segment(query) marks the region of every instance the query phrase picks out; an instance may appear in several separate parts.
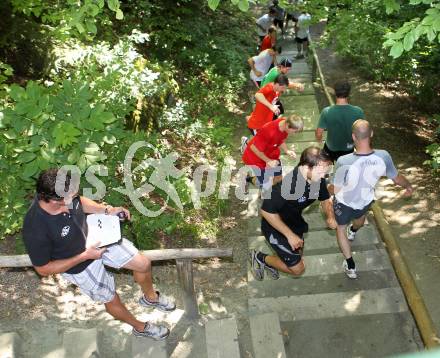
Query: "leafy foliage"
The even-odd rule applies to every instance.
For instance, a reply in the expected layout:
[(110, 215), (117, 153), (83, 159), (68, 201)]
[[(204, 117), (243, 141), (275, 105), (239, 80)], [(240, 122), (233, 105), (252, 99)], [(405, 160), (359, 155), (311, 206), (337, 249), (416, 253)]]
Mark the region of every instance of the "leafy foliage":
[[(183, 1), (183, 6), (172, 1), (139, 1), (123, 2), (108, 0), (70, 1), (54, 4), (43, 1), (11, 0), (1, 5), (11, 8), (10, 26), (17, 28), (24, 22), (28, 30), (21, 32), (20, 40), (39, 62), (39, 66), (17, 60), (20, 56), (7, 52), (9, 43), (19, 43), (12, 32), (6, 32), (0, 43), (0, 56), (5, 59), (0, 65), (0, 171), (0, 204), (5, 209), (0, 214), (0, 237), (19, 231), (23, 217), (34, 191), (34, 180), (40, 171), (49, 167), (70, 164), (78, 165), (83, 171), (94, 163), (107, 166), (109, 175), (100, 177), (107, 189), (105, 200), (111, 204), (128, 206), (133, 214), (133, 224), (124, 229), (142, 249), (158, 246), (157, 236), (189, 235), (200, 239), (208, 228), (215, 233), (213, 215), (224, 207), (224, 201), (217, 199), (203, 200), (201, 209), (194, 209), (188, 185), (192, 173), (188, 170), (183, 177), (171, 179), (183, 203), (183, 211), (178, 210), (173, 202), (169, 202), (164, 213), (156, 218), (147, 218), (137, 213), (126, 196), (117, 190), (123, 185), (121, 169), (126, 151), (134, 141), (148, 140), (163, 156), (176, 149), (181, 156), (177, 164), (182, 168), (192, 168), (199, 162), (222, 162), (230, 150), (232, 132), (237, 123), (233, 113), (238, 105), (238, 94), (245, 83), (246, 64), (243, 60), (243, 46), (248, 44), (254, 26), (248, 15), (237, 10), (238, 1), (222, 2), (214, 14), (205, 1)], [(147, 208), (161, 207), (168, 199), (166, 192), (156, 189), (140, 200)], [(132, 175), (135, 188), (145, 184), (152, 172), (148, 168)], [(156, 153), (144, 152), (136, 155), (135, 164)], [(206, 20), (194, 22), (194, 16)], [(195, 150), (198, 155), (186, 153)], [(246, 7), (242, 1), (241, 10)]]

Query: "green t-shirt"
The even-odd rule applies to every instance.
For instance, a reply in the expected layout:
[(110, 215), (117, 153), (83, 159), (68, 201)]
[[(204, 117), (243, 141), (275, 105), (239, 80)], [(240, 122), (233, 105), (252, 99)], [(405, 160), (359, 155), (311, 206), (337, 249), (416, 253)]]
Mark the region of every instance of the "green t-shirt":
[(276, 78), (280, 73), (277, 67), (273, 67), (264, 77), (261, 82), (260, 88), (264, 87), (267, 84), (275, 81)]
[(364, 111), (359, 107), (348, 104), (346, 105), (335, 105), (324, 108), (320, 116), (318, 127), (327, 130), (327, 136), (326, 143), (328, 148), (332, 151), (349, 151), (353, 149), (352, 130), (352, 124), (358, 119), (364, 119)]

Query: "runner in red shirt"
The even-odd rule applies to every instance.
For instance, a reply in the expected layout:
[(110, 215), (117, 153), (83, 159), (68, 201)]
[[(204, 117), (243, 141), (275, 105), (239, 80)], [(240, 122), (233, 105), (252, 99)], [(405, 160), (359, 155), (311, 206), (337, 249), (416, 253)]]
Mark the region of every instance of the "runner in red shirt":
[(267, 123), (271, 122), (273, 119), (273, 115), (279, 115), (280, 113), (279, 107), (275, 105), (279, 97), (287, 88), (289, 81), (285, 75), (281, 74), (273, 82), (268, 84), (259, 90), (255, 95), (256, 101), (256, 105), (254, 110), (248, 118), (248, 127), (253, 135)]
[[(293, 158), (297, 158), (294, 150), (289, 150), (285, 142), (286, 138), (291, 134), (299, 132), (303, 130), (303, 122), (302, 118), (296, 115), (292, 115), (286, 118), (282, 117), (263, 126), (253, 138), (249, 142), (243, 154), (242, 159), (245, 164), (250, 166), (256, 175), (255, 180), (251, 179), (253, 183), (264, 188), (266, 184), (271, 185), (281, 181), (282, 177), (282, 172), (280, 160), (280, 146), (286, 154)], [(273, 183), (269, 182), (273, 176)]]
[(276, 45), (277, 37), (277, 32), (275, 27), (273, 26), (271, 26), (268, 30), (268, 34), (264, 37), (260, 46), (260, 52), (265, 50), (268, 49), (272, 48)]

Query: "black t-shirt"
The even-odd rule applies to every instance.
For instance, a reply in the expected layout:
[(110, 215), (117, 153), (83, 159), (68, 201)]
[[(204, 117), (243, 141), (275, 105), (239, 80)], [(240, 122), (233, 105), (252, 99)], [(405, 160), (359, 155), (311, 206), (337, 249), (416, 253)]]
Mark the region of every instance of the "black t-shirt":
[[(34, 200), (25, 217), (23, 227), (23, 236), (25, 245), (33, 266), (42, 266), (53, 260), (70, 258), (85, 251), (86, 246), (87, 228), (86, 217), (81, 204), (80, 197), (78, 196), (72, 200), (72, 209), (69, 209), (69, 213), (64, 213), (52, 215), (43, 210), (40, 206), (37, 199)], [(93, 260), (87, 260), (66, 271), (71, 274), (82, 272)]]
[[(262, 205), (262, 210), (274, 214), (279, 214), (283, 222), (297, 235), (301, 236), (308, 231), (308, 225), (302, 216), (302, 211), (317, 199), (323, 201), (330, 198), (325, 179), (323, 179), (319, 182), (313, 182), (309, 184), (299, 171), (297, 166), (293, 171), (289, 173), (284, 177), (282, 182), (273, 187), (270, 199), (264, 199)], [(278, 232), (262, 217), (262, 231), (267, 233)]]

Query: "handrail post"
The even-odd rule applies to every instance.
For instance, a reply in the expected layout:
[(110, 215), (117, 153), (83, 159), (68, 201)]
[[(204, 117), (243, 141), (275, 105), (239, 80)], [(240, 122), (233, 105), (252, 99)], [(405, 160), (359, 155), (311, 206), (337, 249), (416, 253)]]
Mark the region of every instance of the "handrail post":
[(183, 291), (183, 296), (184, 306), (186, 314), (189, 319), (195, 319), (199, 318), (199, 314), (196, 296), (194, 286), (192, 264), (192, 259), (176, 259), (176, 263), (178, 279), (181, 287)]

